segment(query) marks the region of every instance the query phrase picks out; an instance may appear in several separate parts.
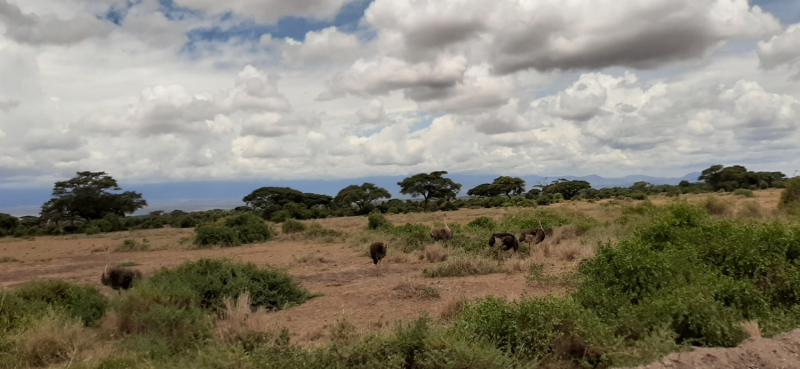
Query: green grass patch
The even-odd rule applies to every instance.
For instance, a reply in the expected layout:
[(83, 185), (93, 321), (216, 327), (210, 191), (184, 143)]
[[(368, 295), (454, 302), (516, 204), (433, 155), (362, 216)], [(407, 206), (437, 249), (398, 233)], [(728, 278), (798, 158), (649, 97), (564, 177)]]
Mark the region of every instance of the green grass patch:
[(21, 261), (13, 257), (5, 256), (1, 258), (0, 259), (0, 263), (8, 263), (17, 262), (21, 262)]
[(501, 272), (502, 268), (493, 260), (477, 257), (466, 257), (463, 256), (451, 258), (447, 261), (438, 265), (435, 268), (423, 270), (423, 276), (427, 278), (454, 277), (461, 277), (468, 276), (483, 275)]
[(199, 224), (195, 229), (196, 236), (194, 241), (196, 245), (203, 247), (218, 245), (224, 247), (228, 247), (267, 241), (271, 239), (274, 233), (270, 227), (265, 223), (263, 219), (250, 213), (244, 213), (242, 214), (229, 216), (214, 222), (208, 222)]

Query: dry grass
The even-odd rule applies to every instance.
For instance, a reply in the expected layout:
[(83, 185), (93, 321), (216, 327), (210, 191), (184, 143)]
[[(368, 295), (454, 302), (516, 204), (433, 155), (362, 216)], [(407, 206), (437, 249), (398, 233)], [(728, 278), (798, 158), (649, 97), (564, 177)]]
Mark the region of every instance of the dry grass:
[(318, 253), (310, 253), (299, 257), (293, 256), (295, 263), (302, 264), (317, 265), (322, 264), (326, 264), (334, 261), (328, 259)]
[(761, 332), (759, 325), (757, 321), (747, 321), (741, 323), (743, 330), (747, 333), (750, 338), (760, 338), (762, 337)]
[(79, 319), (70, 319), (50, 311), (46, 316), (35, 322), (33, 327), (23, 333), (17, 338), (15, 350), (17, 359), (31, 367), (44, 367), (67, 362), (71, 363), (76, 360), (80, 361), (81, 357), (96, 345), (96, 335), (89, 329), (85, 328)]
[(443, 262), (447, 260), (452, 254), (452, 250), (444, 247), (440, 243), (436, 243), (432, 245), (428, 245), (425, 249), (425, 258), (429, 263)]
[(463, 308), (467, 302), (467, 299), (463, 296), (451, 299), (444, 305), (440, 311), (440, 318), (444, 320), (450, 320), (460, 314)]
[(747, 201), (742, 203), (736, 215), (740, 217), (751, 218), (755, 218), (757, 219), (765, 217), (767, 211), (756, 201)]
[(216, 323), (216, 327), (215, 338), (221, 342), (228, 344), (233, 344), (253, 332), (260, 333), (265, 333), (269, 332), (270, 324), (270, 318), (267, 312), (262, 307), (255, 310), (251, 309), (250, 303), (249, 294), (243, 293), (235, 300), (226, 297), (223, 301), (225, 308)]
[(504, 266), (507, 273), (514, 273), (523, 272), (527, 271), (533, 261), (525, 255), (518, 254), (513, 256), (504, 262)]
[(708, 195), (705, 200), (700, 205), (707, 210), (710, 215), (714, 215), (721, 216), (731, 215), (733, 211), (732, 207), (729, 201), (721, 199), (718, 195)]
[(567, 261), (574, 261), (579, 258), (583, 256), (584, 252), (584, 248), (580, 244), (574, 243), (563, 245), (558, 250), (558, 255), (560, 259)]
[(397, 285), (393, 290), (398, 298), (408, 299), (427, 300), (438, 299), (441, 297), (439, 291), (435, 288), (419, 283), (407, 281)]
[(473, 256), (460, 256), (447, 261), (433, 269), (429, 269), (423, 270), (423, 276), (430, 278), (447, 277), (457, 277), (483, 275), (501, 272), (502, 269), (495, 261), (481, 257)]
[(19, 262), (21, 261), (13, 257), (5, 256), (1, 258), (0, 259), (0, 263), (8, 263), (15, 262)]

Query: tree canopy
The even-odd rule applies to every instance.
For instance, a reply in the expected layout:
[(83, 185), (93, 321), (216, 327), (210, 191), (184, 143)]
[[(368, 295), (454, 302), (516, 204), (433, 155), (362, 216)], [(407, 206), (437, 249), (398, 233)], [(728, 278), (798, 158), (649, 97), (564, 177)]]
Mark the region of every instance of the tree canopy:
[(576, 180), (571, 181), (566, 179), (559, 179), (548, 185), (538, 185), (541, 187), (544, 194), (554, 194), (559, 193), (567, 200), (571, 199), (579, 195), (581, 191), (590, 189), (592, 187), (588, 181)]
[(430, 199), (438, 199), (440, 198), (447, 199), (456, 197), (462, 186), (454, 182), (450, 179), (442, 176), (448, 173), (445, 171), (436, 171), (431, 173), (421, 173), (406, 178), (397, 184), (401, 187), (401, 194), (411, 195), (413, 197), (423, 197), (426, 209)]
[(495, 192), (499, 194), (504, 194), (510, 198), (514, 195), (522, 195), (525, 191), (525, 181), (520, 178), (516, 177), (502, 176), (495, 179), (491, 185)]
[(331, 196), (310, 193), (306, 193), (287, 187), (262, 187), (255, 190), (251, 193), (243, 198), (242, 201), (252, 208), (262, 210), (271, 205), (274, 205), (281, 208), (289, 203), (294, 203), (303, 204), (310, 208), (317, 205), (328, 206), (332, 203), (333, 199)]
[(496, 190), (492, 185), (493, 184), (485, 183), (477, 186), (467, 191), (468, 196), (486, 197), (494, 197), (500, 194)]
[(722, 189), (728, 191), (732, 191), (738, 188), (763, 188), (774, 187), (777, 183), (785, 181), (786, 175), (780, 172), (757, 172), (749, 171), (743, 166), (737, 165), (726, 167), (720, 164), (709, 167), (702, 171), (699, 180), (704, 181), (715, 191)]
[(350, 205), (355, 204), (362, 210), (370, 203), (381, 198), (391, 198), (391, 194), (385, 189), (377, 186), (371, 183), (365, 183), (361, 186), (355, 185), (351, 185), (341, 190), (335, 198), (335, 202), (344, 205)]
[(0, 229), (4, 229), (9, 230), (15, 229), (19, 224), (19, 219), (9, 214), (4, 213), (0, 213)]
[(108, 191), (121, 191), (116, 180), (102, 172), (85, 172), (77, 172), (76, 176), (67, 181), (56, 182), (52, 194), (53, 198), (48, 201), (42, 206), (41, 213), (42, 219), (55, 221), (68, 220), (91, 220), (100, 219), (109, 214), (114, 214), (120, 216), (131, 214), (137, 210), (147, 206), (147, 201), (143, 199), (141, 194), (130, 191), (119, 193), (113, 193)]

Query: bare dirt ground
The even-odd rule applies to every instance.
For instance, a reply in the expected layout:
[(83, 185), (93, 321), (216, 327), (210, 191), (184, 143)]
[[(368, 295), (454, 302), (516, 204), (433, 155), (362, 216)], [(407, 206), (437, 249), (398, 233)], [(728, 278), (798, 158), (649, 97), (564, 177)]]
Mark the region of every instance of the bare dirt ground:
[(800, 368), (800, 328), (793, 331), (770, 338), (750, 338), (737, 347), (733, 348), (701, 348), (688, 352), (672, 353), (658, 362), (645, 366), (636, 367), (640, 369), (785, 369), (793, 369)]
[[(367, 245), (353, 245), (341, 240), (330, 244), (283, 235), (265, 243), (228, 248), (192, 250), (190, 246), (193, 229), (164, 229), (128, 231), (90, 236), (83, 235), (40, 237), (30, 240), (6, 237), (0, 240), (0, 257), (15, 258), (22, 262), (0, 263), (0, 288), (11, 288), (35, 279), (60, 279), (97, 285), (106, 294), (116, 293), (100, 285), (99, 278), (105, 265), (133, 262), (146, 276), (163, 267), (172, 267), (187, 261), (211, 257), (224, 257), (265, 266), (284, 268), (312, 293), (323, 294), (299, 306), (271, 314), (273, 327), (287, 327), (292, 334), (294, 342), (312, 346), (323, 341), (327, 334), (326, 325), (344, 317), (363, 330), (390, 330), (396, 321), (417, 317), (426, 312), (436, 319), (453, 302), (463, 298), (472, 299), (492, 295), (515, 300), (525, 295), (534, 296), (565, 292), (564, 285), (526, 284), (525, 276), (530, 262), (546, 264), (545, 273), (557, 274), (569, 271), (577, 262), (573, 256), (566, 257), (558, 249), (577, 248), (579, 257), (592, 256), (596, 239), (556, 241), (547, 254), (537, 249), (528, 260), (508, 260), (522, 266), (502, 273), (471, 277), (423, 279), (422, 271), (435, 265), (420, 259), (421, 254), (417, 253), (392, 259), (392, 252), (381, 276), (377, 275), (375, 266), (364, 253)], [(519, 209), (462, 209), (447, 213), (448, 222), (465, 224), (481, 216), (499, 219), (505, 214)], [(567, 202), (551, 207), (575, 209), (602, 221), (613, 219), (620, 212), (599, 203)], [(367, 223), (366, 217), (347, 217), (317, 220), (322, 226), (352, 235), (363, 231)], [(441, 222), (443, 212), (390, 215), (386, 217), (397, 226), (409, 222), (433, 225)], [(758, 191), (755, 199), (736, 198), (736, 202), (757, 201), (764, 209), (775, 209), (778, 199), (779, 191)], [(149, 242), (151, 250), (138, 252), (104, 252), (105, 246), (114, 251), (126, 239)], [(427, 298), (406, 293), (401, 289), (407, 285), (432, 287), (439, 291), (440, 298)], [(665, 204), (673, 200), (655, 196), (652, 201), (657, 204)], [(689, 196), (689, 201), (702, 201), (706, 196)]]

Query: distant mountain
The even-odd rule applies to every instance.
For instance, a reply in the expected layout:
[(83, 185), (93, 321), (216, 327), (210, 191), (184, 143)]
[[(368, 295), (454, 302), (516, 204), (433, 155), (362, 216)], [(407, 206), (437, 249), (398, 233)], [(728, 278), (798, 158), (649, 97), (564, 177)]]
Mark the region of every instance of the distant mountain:
[[(169, 211), (179, 209), (187, 211), (204, 210), (216, 208), (231, 208), (242, 205), (241, 199), (255, 189), (265, 186), (291, 187), (304, 192), (311, 192), (334, 196), (343, 188), (351, 184), (372, 183), (385, 188), (396, 198), (408, 198), (400, 193), (397, 184), (407, 176), (381, 176), (331, 180), (268, 180), (171, 182), (154, 184), (122, 184), (123, 189), (142, 193), (150, 206), (138, 212), (139, 214), (157, 210)], [(640, 175), (634, 175), (618, 178), (607, 178), (597, 175), (581, 176), (540, 176), (536, 175), (522, 176), (529, 188), (545, 180), (549, 182), (560, 178), (588, 181), (594, 188), (615, 187), (628, 187), (639, 181), (645, 181), (655, 185), (666, 184), (676, 185), (683, 180), (695, 182), (700, 173), (691, 173), (681, 178), (665, 178)], [(18, 216), (37, 214), (41, 205), (50, 198), (51, 188), (28, 188), (24, 189), (0, 189), (0, 211)], [(492, 182), (498, 175), (456, 174), (447, 175), (462, 186), (461, 195), (465, 195), (468, 190), (480, 184)]]

